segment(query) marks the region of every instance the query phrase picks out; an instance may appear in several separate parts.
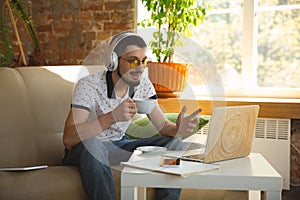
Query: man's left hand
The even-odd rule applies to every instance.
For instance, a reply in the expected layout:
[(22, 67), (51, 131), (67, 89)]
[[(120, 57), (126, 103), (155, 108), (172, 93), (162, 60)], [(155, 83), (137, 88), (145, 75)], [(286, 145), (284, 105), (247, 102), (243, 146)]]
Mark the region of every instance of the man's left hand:
[(193, 133), (199, 122), (199, 120), (197, 117), (197, 116), (201, 111), (201, 109), (200, 108), (196, 110), (191, 114), (187, 116), (185, 116), (185, 115), (187, 108), (188, 107), (184, 106), (183, 107), (179, 115), (178, 116), (176, 123), (177, 129), (177, 136), (189, 135)]

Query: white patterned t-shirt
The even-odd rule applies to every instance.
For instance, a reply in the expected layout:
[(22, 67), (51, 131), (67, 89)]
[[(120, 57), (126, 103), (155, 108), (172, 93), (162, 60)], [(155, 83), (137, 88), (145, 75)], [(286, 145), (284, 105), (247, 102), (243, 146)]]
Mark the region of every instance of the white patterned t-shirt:
[[(129, 91), (121, 98), (111, 98), (109, 94), (112, 93), (113, 87), (112, 79), (106, 77), (111, 75), (111, 71), (105, 70), (87, 76), (79, 80), (74, 89), (72, 101), (72, 107), (80, 108), (88, 110), (90, 112), (88, 120), (93, 120), (102, 115), (111, 111), (119, 105), (122, 101), (126, 100), (129, 96)], [(107, 129), (100, 133), (97, 137), (102, 140), (118, 140), (122, 138), (131, 121), (131, 120), (123, 122), (117, 122)], [(140, 84), (134, 88), (134, 94), (133, 98), (157, 98), (155, 90), (152, 84), (149, 79), (145, 76), (141, 76)]]

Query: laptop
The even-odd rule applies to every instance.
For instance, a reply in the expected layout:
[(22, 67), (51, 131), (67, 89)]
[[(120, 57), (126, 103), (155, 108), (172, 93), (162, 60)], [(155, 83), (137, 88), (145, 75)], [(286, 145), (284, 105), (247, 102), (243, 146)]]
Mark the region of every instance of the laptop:
[(235, 106), (217, 107), (213, 108), (212, 115), (210, 121), (206, 142), (203, 148), (195, 149), (191, 150), (181, 151), (168, 152), (164, 153), (165, 156), (170, 157), (180, 158), (183, 160), (197, 161), (199, 162), (210, 163), (237, 158), (248, 156), (250, 154), (259, 110), (259, 105), (247, 105), (245, 106)]

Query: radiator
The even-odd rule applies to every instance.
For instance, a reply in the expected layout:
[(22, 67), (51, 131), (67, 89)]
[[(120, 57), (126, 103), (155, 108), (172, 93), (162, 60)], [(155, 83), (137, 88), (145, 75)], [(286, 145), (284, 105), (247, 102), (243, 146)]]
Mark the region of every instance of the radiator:
[[(254, 138), (252, 146), (252, 152), (261, 153), (265, 158), (278, 172), (282, 176), (283, 180), (283, 190), (290, 190), (290, 143), (291, 123), (291, 119), (266, 118), (258, 118), (256, 126)], [(207, 134), (209, 127), (209, 123), (200, 130), (200, 134)], [(210, 119), (210, 116), (204, 114), (203, 118)]]

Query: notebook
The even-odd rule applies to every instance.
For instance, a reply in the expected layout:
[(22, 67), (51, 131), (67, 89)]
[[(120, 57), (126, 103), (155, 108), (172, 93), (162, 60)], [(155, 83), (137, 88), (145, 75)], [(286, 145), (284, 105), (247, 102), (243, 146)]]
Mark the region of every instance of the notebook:
[[(177, 167), (161, 166), (162, 155), (155, 155), (155, 154), (147, 157), (146, 159), (133, 161), (129, 160), (128, 162), (121, 162), (122, 167), (123, 166), (130, 167), (154, 172), (158, 172), (167, 174), (176, 175), (182, 177), (186, 177), (196, 173), (202, 173), (214, 170), (218, 170), (220, 165), (212, 164), (195, 162), (181, 161), (181, 165)], [(136, 172), (134, 173), (140, 173), (138, 172), (134, 171)]]
[(203, 148), (183, 151), (166, 152), (164, 155), (168, 157), (173, 157), (180, 158), (183, 160), (188, 160), (209, 163), (243, 157), (250, 155), (259, 109), (259, 105), (247, 105), (245, 106), (236, 106), (216, 107), (213, 109), (208, 131), (206, 143)]

